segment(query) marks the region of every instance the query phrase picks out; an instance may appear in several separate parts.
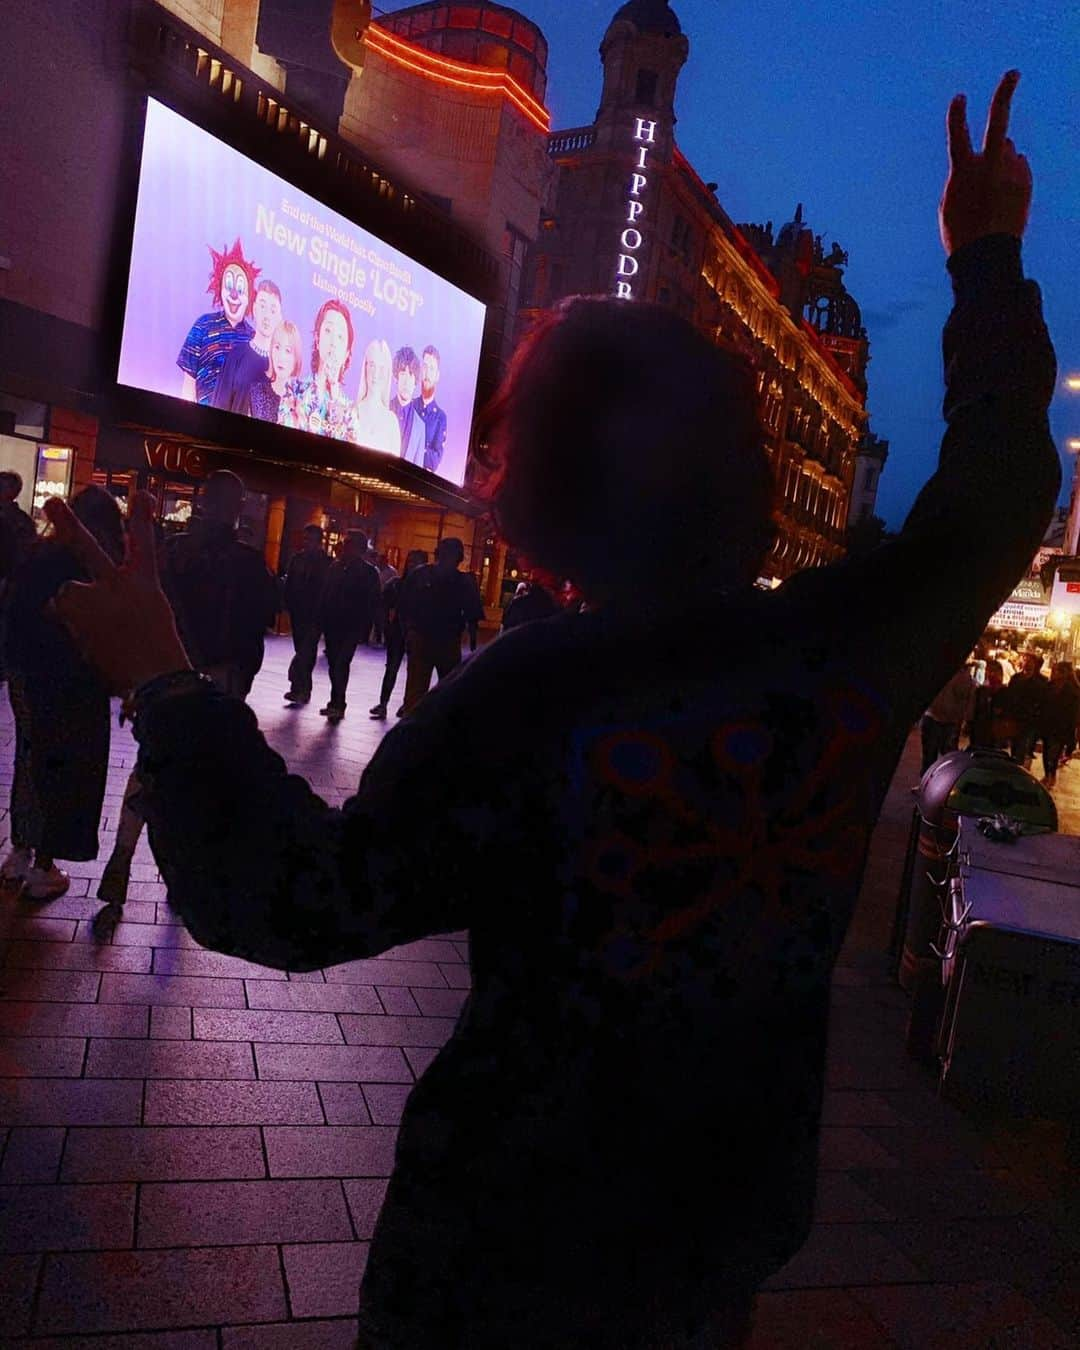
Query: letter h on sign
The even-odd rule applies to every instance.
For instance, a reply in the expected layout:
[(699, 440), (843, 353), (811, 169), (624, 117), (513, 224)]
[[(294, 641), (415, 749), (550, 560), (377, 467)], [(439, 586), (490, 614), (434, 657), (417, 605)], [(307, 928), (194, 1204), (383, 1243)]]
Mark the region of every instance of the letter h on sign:
[(635, 121), (634, 140), (637, 144), (637, 159), (630, 183), (626, 226), (620, 237), (621, 252), (618, 257), (615, 297), (622, 299), (634, 299), (632, 279), (640, 273), (640, 263), (634, 255), (643, 247), (644, 235), (636, 224), (644, 214), (645, 204), (642, 198), (649, 182), (647, 174), (649, 147), (656, 142), (657, 122), (638, 117)]

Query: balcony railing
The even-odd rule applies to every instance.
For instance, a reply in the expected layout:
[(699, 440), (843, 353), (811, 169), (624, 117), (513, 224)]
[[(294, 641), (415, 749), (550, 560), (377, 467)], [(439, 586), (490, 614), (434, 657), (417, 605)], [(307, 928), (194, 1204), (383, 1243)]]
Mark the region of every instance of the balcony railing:
[(555, 133), (549, 137), (548, 146), (549, 155), (553, 157), (588, 150), (595, 144), (596, 134), (594, 126)]
[(133, 66), (150, 77), (151, 88), (160, 81), (170, 86), (178, 77), (189, 95), (229, 109), (229, 115), (247, 135), (271, 133), (279, 143), (283, 166), (316, 161), (331, 198), (347, 191), (352, 211), (363, 208), (376, 232), (381, 225), (399, 236), (399, 246), (439, 272), (447, 270), (449, 254), (458, 283), (485, 293), (498, 286), (498, 262), (482, 244), (451, 224), (446, 215), (392, 174), (371, 161), (364, 152), (328, 129), (322, 129), (286, 96), (152, 0), (140, 0), (133, 8), (130, 32), (130, 55)]

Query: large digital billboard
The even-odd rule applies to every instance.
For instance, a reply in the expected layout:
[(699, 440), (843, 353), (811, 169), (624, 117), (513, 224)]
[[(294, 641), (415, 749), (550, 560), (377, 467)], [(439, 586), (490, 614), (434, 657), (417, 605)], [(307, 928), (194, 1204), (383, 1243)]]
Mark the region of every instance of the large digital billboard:
[(119, 384), (194, 402), (401, 458), (460, 486), (464, 479), (485, 314), (483, 304), (151, 98), (148, 103), (118, 374)]

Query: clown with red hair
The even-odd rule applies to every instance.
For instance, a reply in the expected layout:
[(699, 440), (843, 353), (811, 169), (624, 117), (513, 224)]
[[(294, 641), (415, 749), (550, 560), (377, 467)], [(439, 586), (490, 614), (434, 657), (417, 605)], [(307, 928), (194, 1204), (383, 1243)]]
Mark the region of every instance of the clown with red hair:
[(215, 304), (215, 309), (202, 315), (193, 323), (176, 361), (182, 373), (180, 397), (206, 405), (211, 402), (225, 360), (234, 346), (250, 342), (255, 332), (248, 320), (256, 290), (255, 281), (261, 269), (244, 257), (241, 243), (238, 237), (232, 247), (219, 252), (210, 247), (212, 268), (207, 289)]

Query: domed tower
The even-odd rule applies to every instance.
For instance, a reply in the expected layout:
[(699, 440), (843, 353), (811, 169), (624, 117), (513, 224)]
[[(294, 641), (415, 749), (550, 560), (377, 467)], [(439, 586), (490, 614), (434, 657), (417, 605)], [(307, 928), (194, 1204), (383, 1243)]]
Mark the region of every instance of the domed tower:
[(657, 122), (654, 154), (666, 162), (671, 158), (676, 118), (674, 110), (677, 80), (689, 54), (689, 43), (676, 16), (666, 0), (626, 0), (612, 20), (600, 46), (604, 75), (602, 96), (596, 119), (597, 147), (602, 150), (623, 148), (626, 127), (639, 117)]

